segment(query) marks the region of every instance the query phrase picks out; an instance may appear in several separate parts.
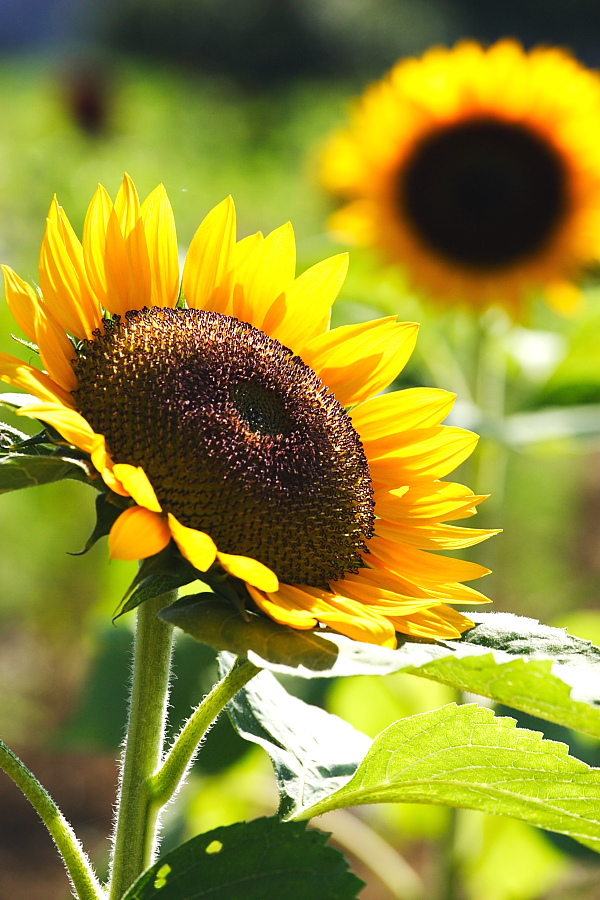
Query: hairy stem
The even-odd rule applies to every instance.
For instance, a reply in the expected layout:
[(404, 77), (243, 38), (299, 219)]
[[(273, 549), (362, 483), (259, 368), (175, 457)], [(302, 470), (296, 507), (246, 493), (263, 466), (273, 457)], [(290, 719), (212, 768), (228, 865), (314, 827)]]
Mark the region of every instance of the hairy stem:
[(192, 761), (203, 736), (227, 704), (243, 686), (261, 670), (247, 659), (238, 658), (226, 676), (217, 684), (194, 711), (177, 736), (161, 768), (153, 777), (150, 783), (155, 801), (161, 806), (169, 802), (179, 788)]
[(0, 740), (0, 766), (21, 790), (39, 814), (52, 837), (63, 860), (78, 900), (101, 900), (106, 896), (71, 826), (64, 817), (54, 801), (28, 768), (4, 743)]
[(161, 765), (167, 712), (172, 645), (172, 626), (157, 618), (157, 613), (176, 599), (176, 593), (171, 592), (143, 603), (138, 609), (137, 626), (134, 650), (132, 684), (126, 741), (123, 755), (111, 871), (110, 900), (120, 900), (135, 880), (153, 861), (157, 847), (158, 817), (161, 805), (155, 802), (151, 788), (151, 779)]

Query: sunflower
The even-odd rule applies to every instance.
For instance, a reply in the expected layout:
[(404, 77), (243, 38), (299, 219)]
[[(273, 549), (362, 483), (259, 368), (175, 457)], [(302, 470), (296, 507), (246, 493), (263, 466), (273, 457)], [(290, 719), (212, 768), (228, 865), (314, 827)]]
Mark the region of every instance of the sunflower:
[(561, 50), (538, 48), (527, 54), (516, 41), (504, 40), (487, 49), (471, 41), (461, 42), (453, 49), (433, 48), (421, 58), (398, 62), (385, 79), (371, 86), (354, 108), (350, 126), (332, 136), (323, 152), (322, 181), (326, 188), (350, 202), (331, 217), (331, 229), (360, 243), (378, 248), (388, 260), (403, 265), (413, 286), (435, 299), (481, 307), (499, 303), (518, 316), (529, 293), (542, 289), (553, 305), (568, 307), (577, 300), (573, 279), (600, 255), (600, 78)]
[(474, 563), (440, 556), (432, 550), (470, 546), (493, 533), (443, 523), (472, 515), (482, 498), (461, 485), (439, 480), (470, 455), (478, 436), (442, 423), (455, 397), (438, 389), (411, 389), (381, 394), (404, 366), (416, 342), (417, 326), (390, 318), (329, 330), (330, 309), (346, 274), (346, 255), (325, 259), (295, 279), (295, 241), (289, 223), (265, 237), (259, 233), (236, 242), (235, 209), (230, 197), (211, 211), (192, 240), (180, 284), (175, 223), (165, 189), (159, 185), (141, 206), (133, 182), (126, 176), (114, 204), (101, 186), (90, 203), (81, 244), (56, 199), (52, 202), (40, 256), (40, 293), (4, 266), (7, 298), (16, 321), (38, 348), (45, 372), (8, 354), (0, 353), (0, 378), (40, 399), (19, 411), (51, 426), (63, 440), (87, 454), (108, 491), (125, 506), (108, 535), (113, 559), (145, 559), (171, 547), (201, 573), (216, 571), (243, 586), (247, 604), (296, 630), (326, 626), (359, 640), (395, 647), (397, 632), (429, 638), (456, 638), (473, 623), (446, 604), (482, 602), (487, 598), (462, 583), (489, 571)]

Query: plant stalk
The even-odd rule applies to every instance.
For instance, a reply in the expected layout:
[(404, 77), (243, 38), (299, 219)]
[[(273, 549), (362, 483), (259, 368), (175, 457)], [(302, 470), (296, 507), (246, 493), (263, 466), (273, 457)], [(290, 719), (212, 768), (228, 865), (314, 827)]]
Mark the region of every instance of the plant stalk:
[(121, 767), (120, 787), (113, 845), (109, 900), (120, 900), (143, 871), (153, 862), (157, 847), (158, 820), (161, 804), (157, 803), (151, 789), (151, 778), (158, 770), (162, 760), (167, 711), (173, 635), (173, 627), (157, 618), (158, 612), (176, 599), (176, 592), (169, 592), (146, 602), (138, 607), (136, 633), (134, 647), (132, 681), (127, 733)]
[(71, 826), (62, 814), (54, 801), (33, 774), (16, 755), (0, 740), (0, 766), (20, 789), (36, 810), (52, 837), (63, 860), (78, 900), (103, 900), (105, 894)]
[(155, 801), (162, 806), (169, 802), (178, 790), (195, 755), (202, 738), (230, 700), (261, 670), (247, 659), (238, 657), (228, 673), (210, 692), (194, 711), (181, 729), (165, 759), (161, 768), (152, 778), (150, 784)]

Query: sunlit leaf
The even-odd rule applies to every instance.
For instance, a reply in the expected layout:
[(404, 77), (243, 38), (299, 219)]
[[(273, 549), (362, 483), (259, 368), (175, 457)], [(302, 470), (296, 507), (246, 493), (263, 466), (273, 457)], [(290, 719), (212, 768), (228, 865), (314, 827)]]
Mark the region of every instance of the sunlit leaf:
[[(273, 761), (282, 801), (280, 812), (284, 814), (315, 803), (320, 799), (331, 794), (348, 781), (371, 746), (371, 739), (342, 719), (289, 694), (270, 672), (260, 672), (228, 704), (227, 710), (235, 728), (246, 739), (263, 746)], [(235, 658), (229, 654), (221, 654), (219, 660), (222, 676), (229, 669)]]
[(326, 845), (328, 835), (313, 830), (307, 831), (304, 823), (283, 822), (273, 817), (218, 828), (193, 838), (164, 856), (142, 875), (122, 900), (243, 900), (264, 900), (268, 898), (284, 898), (290, 900), (354, 900), (364, 883), (348, 870), (348, 864), (340, 852)]
[(90, 467), (84, 461), (60, 456), (27, 455), (22, 453), (14, 453), (0, 458), (0, 494), (29, 487), (33, 487), (66, 479), (73, 479), (85, 482), (90, 482)]
[(0, 406), (4, 406), (8, 408), (17, 409), (23, 406), (35, 404), (40, 402), (38, 397), (24, 393), (16, 393), (4, 393), (0, 394)]
[(570, 635), (563, 629), (544, 626), (535, 620), (506, 613), (469, 613), (478, 624), (459, 641), (429, 642), (405, 641), (395, 650), (358, 642), (330, 632), (297, 631), (253, 614), (248, 621), (228, 602), (209, 596), (199, 602), (189, 598), (163, 612), (163, 617), (194, 637), (218, 649), (245, 655), (259, 667), (308, 678), (384, 674), (402, 671), (440, 681), (463, 690), (483, 695), (536, 716), (600, 737), (600, 649), (589, 642)]
[(480, 810), (484, 812), (511, 816), (542, 828), (568, 835), (596, 851), (600, 850), (600, 771), (570, 756), (566, 745), (542, 739), (541, 733), (516, 728), (514, 719), (495, 717), (491, 710), (475, 704), (460, 706), (450, 704), (434, 711), (414, 716), (396, 722), (378, 736), (352, 779), (335, 794), (295, 814), (295, 818), (306, 818), (343, 807), (386, 802), (429, 803)]

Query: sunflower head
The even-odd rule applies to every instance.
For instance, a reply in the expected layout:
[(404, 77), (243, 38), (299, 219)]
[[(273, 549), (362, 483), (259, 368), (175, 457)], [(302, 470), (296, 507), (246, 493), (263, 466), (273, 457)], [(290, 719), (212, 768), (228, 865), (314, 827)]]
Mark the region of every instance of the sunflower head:
[(477, 436), (441, 424), (454, 397), (433, 389), (382, 393), (404, 365), (415, 343), (417, 326), (390, 318), (329, 330), (329, 311), (345, 276), (346, 256), (326, 260), (296, 278), (292, 227), (236, 241), (234, 203), (226, 199), (207, 216), (191, 243), (180, 286), (175, 225), (165, 190), (159, 186), (142, 205), (128, 177), (113, 204), (102, 187), (92, 200), (80, 243), (57, 201), (52, 204), (40, 259), (41, 295), (5, 266), (7, 297), (18, 324), (39, 348), (42, 369), (0, 353), (0, 378), (33, 394), (39, 399), (20, 411), (53, 427), (60, 439), (87, 455), (113, 512), (108, 544), (113, 558), (184, 561), (189, 573), (243, 602), (249, 610), (301, 630), (327, 626), (355, 638), (395, 647), (395, 632), (431, 637), (457, 637), (472, 623), (446, 603), (482, 602), (486, 598), (460, 583), (486, 573), (481, 567), (429, 552), (481, 541), (491, 533), (443, 524), (444, 520), (472, 515), (481, 498), (460, 485), (439, 480), (470, 454)]
[(486, 50), (473, 42), (462, 42), (452, 50), (435, 48), (418, 59), (400, 61), (382, 82), (372, 85), (355, 107), (350, 126), (332, 137), (323, 155), (322, 181), (329, 190), (350, 202), (331, 217), (331, 229), (381, 251), (388, 260), (402, 265), (415, 286), (435, 299), (479, 307), (499, 302), (519, 316), (529, 292), (545, 289), (549, 300), (576, 296), (569, 283), (600, 254), (600, 78), (558, 49), (537, 49), (527, 54), (516, 42), (504, 40)]

